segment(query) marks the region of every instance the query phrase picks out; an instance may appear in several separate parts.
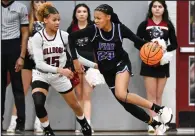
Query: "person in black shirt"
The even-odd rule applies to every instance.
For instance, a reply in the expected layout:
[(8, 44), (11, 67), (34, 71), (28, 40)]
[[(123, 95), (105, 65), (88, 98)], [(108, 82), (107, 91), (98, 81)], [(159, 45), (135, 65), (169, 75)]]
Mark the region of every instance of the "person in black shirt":
[[(105, 83), (104, 79), (102, 83), (102, 79), (103, 77), (101, 74), (98, 69), (90, 68), (85, 66), (85, 73), (81, 73), (79, 74), (80, 80), (80, 84), (79, 84), (75, 87), (76, 91), (77, 97), (82, 107), (83, 107), (84, 113), (89, 124), (91, 124), (91, 93), (95, 86), (99, 84)], [(81, 3), (77, 5), (76, 5), (74, 10), (73, 13), (71, 25), (68, 27), (67, 31), (69, 34), (75, 31), (82, 29), (86, 27), (94, 24), (91, 20), (90, 10), (88, 6), (86, 4), (82, 3)], [(93, 46), (88, 37), (83, 37), (79, 39), (75, 42), (78, 54), (83, 57), (93, 62), (95, 62), (93, 50)], [(80, 132), (80, 130), (76, 130), (75, 132)], [(93, 129), (92, 132), (94, 132)]]
[[(38, 1), (31, 0), (30, 5), (29, 25), (29, 39), (31, 39), (31, 38), (36, 32), (40, 30), (44, 27), (42, 22), (37, 21), (37, 10), (40, 5), (46, 1), (42, 0), (36, 0)], [(24, 60), (24, 65), (22, 71), (21, 70), (22, 75), (22, 79), (24, 91), (25, 97), (27, 94), (32, 81), (32, 69), (36, 68), (35, 67), (35, 64), (28, 51), (27, 49), (26, 54)], [(8, 126), (7, 132), (11, 132), (10, 133), (14, 132), (16, 126), (15, 124), (15, 120), (17, 111), (15, 105), (14, 103), (14, 105), (12, 115), (12, 116), (9, 127)], [(43, 128), (42, 130), (41, 125), (39, 119), (38, 120), (37, 116), (34, 124), (34, 128), (35, 132), (43, 132)], [(28, 43), (30, 43), (29, 41)]]
[(4, 119), (3, 117), (5, 109), (6, 92), (7, 82), (7, 73), (9, 70), (11, 82), (14, 99), (16, 106), (18, 113), (17, 111), (17, 116), (15, 119), (15, 127), (14, 132), (15, 130), (18, 132), (23, 132), (25, 128), (25, 99), (23, 86), (22, 82), (21, 69), (23, 68), (24, 64), (24, 60), (26, 52), (26, 47), (28, 36), (28, 27), (29, 23), (28, 18), (28, 12), (27, 7), (23, 4), (17, 1), (13, 0), (2, 0), (1, 3), (2, 20), (1, 21), (1, 127), (3, 131), (3, 128), (2, 123)]
[[(165, 41), (165, 47), (163, 47), (164, 52), (172, 53), (170, 52), (174, 50), (178, 47), (175, 31), (175, 29), (172, 23), (169, 18), (168, 13), (167, 6), (164, 0), (155, 1), (157, 0), (155, 0), (151, 2), (149, 6), (149, 10), (147, 15), (146, 20), (145, 20), (139, 24), (137, 31), (137, 36), (145, 40), (150, 41), (155, 39), (158, 38)], [(160, 105), (162, 104), (162, 96), (164, 88), (166, 84), (167, 79), (170, 75), (169, 74), (169, 63), (158, 65), (160, 66), (155, 66), (155, 67), (147, 65), (142, 62), (140, 75), (145, 77), (144, 78), (145, 86), (147, 94), (147, 98), (148, 100), (157, 104)], [(156, 113), (150, 110), (149, 109), (150, 115), (158, 119), (158, 116), (156, 116)], [(148, 132), (154, 132), (154, 129), (150, 126), (148, 126)], [(137, 47), (140, 51), (141, 47), (136, 43), (135, 42), (135, 47)], [(168, 45), (168, 38), (170, 41), (170, 45)]]
[[(113, 12), (113, 8), (106, 4), (102, 4), (96, 8), (94, 14), (95, 24), (84, 29), (74, 32), (69, 35), (69, 41), (70, 49), (72, 54), (75, 70), (78, 72), (83, 72), (82, 66), (77, 59), (77, 57), (74, 43), (75, 43), (76, 39), (86, 36), (90, 38), (90, 39), (93, 44), (93, 48), (95, 53), (95, 57), (97, 61), (99, 70), (103, 75), (105, 79), (107, 84), (116, 98), (123, 107), (130, 113), (137, 118), (149, 124), (155, 128), (157, 127), (158, 131), (156, 132), (166, 132), (163, 122), (165, 124), (170, 122), (172, 118), (172, 110), (164, 106), (162, 107), (155, 104), (133, 93), (129, 93), (128, 88), (128, 84), (131, 76), (133, 75), (131, 69), (131, 64), (127, 53), (122, 47), (122, 39), (127, 38), (137, 43), (138, 47), (146, 43), (146, 42), (135, 35), (132, 31), (119, 21), (117, 14)], [(142, 109), (137, 106), (140, 106), (152, 110), (159, 114), (161, 118), (163, 123), (156, 121), (152, 118)]]

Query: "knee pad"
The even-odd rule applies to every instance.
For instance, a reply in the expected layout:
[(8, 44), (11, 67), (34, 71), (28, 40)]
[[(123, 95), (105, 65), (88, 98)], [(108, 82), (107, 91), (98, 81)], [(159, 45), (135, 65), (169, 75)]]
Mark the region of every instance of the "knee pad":
[(38, 118), (43, 118), (47, 116), (47, 112), (44, 106), (45, 105), (46, 97), (44, 93), (40, 92), (36, 92), (32, 94), (33, 99), (34, 101), (36, 113)]

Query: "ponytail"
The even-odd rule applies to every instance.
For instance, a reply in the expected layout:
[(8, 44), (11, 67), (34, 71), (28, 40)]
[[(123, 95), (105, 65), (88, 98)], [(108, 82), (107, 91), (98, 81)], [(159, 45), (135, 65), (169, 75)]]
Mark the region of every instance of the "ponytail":
[(37, 12), (38, 18), (39, 21), (44, 22), (44, 18), (46, 18), (51, 14), (59, 14), (59, 13), (56, 8), (51, 4), (53, 3), (47, 2), (45, 3), (43, 3), (39, 8)]
[(113, 23), (122, 24), (119, 19), (117, 14), (116, 13), (112, 13), (111, 16), (111, 20)]

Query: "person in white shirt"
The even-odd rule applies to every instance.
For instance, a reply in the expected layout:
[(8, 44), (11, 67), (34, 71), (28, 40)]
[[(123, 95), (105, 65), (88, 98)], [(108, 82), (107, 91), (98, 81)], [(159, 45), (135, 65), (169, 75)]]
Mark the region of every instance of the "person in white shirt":
[[(53, 130), (51, 129), (48, 117), (47, 112), (44, 106), (46, 100), (46, 96), (50, 85), (58, 92), (59, 92), (67, 103), (72, 109), (77, 116), (77, 120), (81, 126), (83, 135), (91, 136), (91, 128), (87, 121), (85, 117), (82, 109), (77, 99), (73, 90), (73, 86), (70, 80), (74, 77), (74, 73), (70, 69), (65, 67), (68, 60), (67, 53), (68, 55), (68, 33), (63, 31), (59, 29), (60, 17), (59, 13), (55, 7), (50, 3), (46, 2), (39, 7), (38, 14), (38, 20), (44, 22), (45, 28), (39, 31), (33, 36), (31, 41), (32, 47), (32, 55), (36, 65), (32, 75), (32, 95), (34, 102), (37, 116), (40, 120), (41, 124), (45, 131), (45, 135), (54, 135)], [(97, 67), (96, 63), (91, 62), (87, 62), (87, 66), (88, 65), (92, 67)]]

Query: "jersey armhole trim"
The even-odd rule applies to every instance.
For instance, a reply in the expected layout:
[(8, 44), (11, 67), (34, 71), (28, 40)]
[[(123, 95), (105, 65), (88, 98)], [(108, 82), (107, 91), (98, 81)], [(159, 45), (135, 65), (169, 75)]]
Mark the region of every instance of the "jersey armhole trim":
[(60, 37), (65, 48), (66, 51), (66, 43), (65, 45), (64, 41), (62, 37), (61, 30), (59, 30), (60, 36)]
[(122, 43), (122, 38), (121, 33), (120, 24), (118, 24), (118, 31), (120, 40)]
[(94, 23), (95, 30), (95, 34), (91, 41), (92, 43), (95, 38), (97, 33), (97, 29)]
[(39, 31), (37, 33), (41, 36), (42, 40), (42, 47), (43, 45), (43, 37)]

